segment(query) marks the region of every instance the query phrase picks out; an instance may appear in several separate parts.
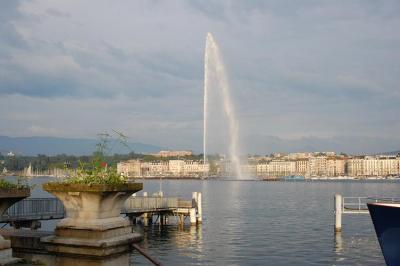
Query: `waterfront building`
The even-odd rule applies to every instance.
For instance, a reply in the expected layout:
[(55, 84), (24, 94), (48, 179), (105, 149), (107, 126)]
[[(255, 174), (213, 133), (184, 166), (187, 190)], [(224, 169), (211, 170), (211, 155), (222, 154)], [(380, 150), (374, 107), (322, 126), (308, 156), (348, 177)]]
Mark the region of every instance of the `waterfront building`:
[(204, 164), (203, 161), (199, 161), (187, 160), (188, 161), (184, 161), (183, 168), (183, 174), (186, 175), (190, 176), (202, 174), (205, 172), (209, 172), (210, 168), (208, 163)]
[(142, 176), (159, 176), (164, 175), (168, 172), (169, 168), (169, 165), (167, 161), (151, 161), (149, 162), (142, 162), (141, 167), (141, 172)]
[(304, 158), (300, 159), (296, 159), (295, 162), (295, 174), (300, 176), (309, 177), (310, 173), (309, 172), (309, 159), (307, 158)]
[(121, 162), (117, 163), (117, 172), (125, 176), (134, 177), (138, 177), (142, 176), (141, 165), (141, 161), (139, 160), (127, 160), (129, 161)]
[(193, 155), (193, 152), (189, 150), (183, 150), (181, 151), (161, 151), (157, 153), (150, 155), (157, 157), (164, 157), (162, 158), (171, 157), (182, 157), (189, 156)]
[(272, 157), (275, 158), (282, 158), (288, 155), (285, 153), (272, 153)]
[(258, 163), (256, 166), (256, 170), (257, 176), (266, 176), (268, 171), (268, 163), (266, 162), (262, 163)]
[(311, 157), (312, 155), (313, 157), (312, 153), (300, 152), (296, 153), (289, 153), (287, 156), (289, 160), (303, 159), (307, 159)]
[(346, 169), (347, 175), (354, 177), (364, 176), (364, 156), (359, 156), (348, 159), (346, 165)]
[(267, 162), (272, 160), (273, 159), (269, 156), (256, 156), (258, 157), (254, 157), (254, 160), (258, 163), (263, 162)]
[(345, 174), (345, 159), (341, 157), (328, 157), (326, 161), (326, 172), (327, 176), (332, 177), (340, 176), (344, 176)]
[(169, 171), (171, 175), (175, 176), (179, 176), (183, 174), (184, 164), (184, 160), (169, 160)]
[(363, 165), (364, 173), (363, 175), (368, 176), (391, 176), (398, 175), (399, 173), (399, 169), (398, 162), (399, 162), (396, 156), (384, 156), (380, 155), (382, 156), (366, 156), (364, 159)]
[(318, 154), (317, 156), (309, 158), (309, 170), (310, 176), (314, 177), (319, 176), (326, 176), (327, 174), (327, 170), (326, 166), (327, 156)]
[[(327, 156), (326, 153), (315, 153), (311, 154), (303, 153), (298, 153), (276, 158), (264, 157), (264, 161), (254, 157), (245, 164), (241, 165), (243, 173), (248, 176), (271, 177), (277, 177), (293, 175), (303, 176), (307, 178), (312, 177), (334, 177), (347, 175), (352, 177), (385, 176), (400, 176), (400, 156), (376, 155), (378, 156), (357, 156), (349, 158), (343, 155)], [(191, 177), (200, 176), (211, 171), (213, 176), (222, 176), (231, 174), (232, 166), (230, 160), (219, 160), (204, 164), (202, 160), (187, 160), (177, 159), (167, 161), (157, 160), (148, 162), (144, 162), (139, 160), (132, 160), (118, 163), (117, 168), (118, 172), (126, 176), (133, 177), (153, 177), (158, 176)], [(309, 155), (309, 158), (300, 158)], [(287, 159), (289, 158), (298, 158), (296, 159)]]
[(295, 163), (294, 161), (282, 160), (273, 160), (268, 164), (267, 171), (267, 176), (271, 176), (276, 177), (294, 175), (295, 173), (296, 168)]

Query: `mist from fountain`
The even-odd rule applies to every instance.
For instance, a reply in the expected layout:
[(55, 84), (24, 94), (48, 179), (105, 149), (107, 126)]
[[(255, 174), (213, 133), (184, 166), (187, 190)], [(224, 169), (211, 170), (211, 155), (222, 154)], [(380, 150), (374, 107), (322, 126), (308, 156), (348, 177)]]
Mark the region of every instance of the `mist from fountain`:
[(206, 39), (204, 74), (204, 95), (203, 140), (203, 149), (204, 163), (207, 164), (208, 140), (209, 135), (208, 128), (208, 122), (209, 116), (208, 109), (210, 90), (220, 90), (222, 96), (223, 108), (227, 121), (229, 129), (229, 141), (228, 154), (231, 165), (232, 174), (239, 179), (243, 179), (243, 175), (240, 161), (239, 140), (239, 125), (232, 102), (229, 85), (220, 50), (211, 33), (208, 33)]

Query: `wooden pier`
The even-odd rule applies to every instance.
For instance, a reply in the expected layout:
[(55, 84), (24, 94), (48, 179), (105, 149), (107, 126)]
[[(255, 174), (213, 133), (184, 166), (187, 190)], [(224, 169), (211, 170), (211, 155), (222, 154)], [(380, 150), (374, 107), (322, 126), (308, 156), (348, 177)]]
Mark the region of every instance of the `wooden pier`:
[[(147, 196), (145, 191), (141, 197), (133, 196), (126, 200), (124, 207), (121, 214), (126, 215), (131, 220), (133, 224), (140, 223), (147, 226), (155, 222), (161, 225), (165, 225), (171, 222), (172, 218), (176, 219), (178, 224), (182, 226), (188, 218), (191, 225), (195, 225), (202, 222), (202, 207), (201, 192), (192, 192), (192, 199), (187, 200), (176, 197)], [(40, 221), (44, 220), (61, 219), (65, 218), (65, 210), (63, 204), (56, 198), (27, 198), (11, 206), (3, 216), (0, 216), (0, 223), (9, 224), (15, 228), (26, 227), (33, 229), (37, 229), (41, 226)]]

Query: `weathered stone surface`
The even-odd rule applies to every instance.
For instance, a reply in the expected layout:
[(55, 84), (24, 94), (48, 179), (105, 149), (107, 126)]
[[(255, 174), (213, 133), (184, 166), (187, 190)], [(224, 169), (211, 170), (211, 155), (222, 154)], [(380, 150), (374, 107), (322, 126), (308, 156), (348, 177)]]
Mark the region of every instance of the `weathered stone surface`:
[(56, 191), (73, 192), (110, 192), (114, 191), (118, 192), (129, 191), (139, 191), (143, 189), (143, 183), (129, 183), (112, 185), (108, 184), (84, 184), (62, 183), (43, 183), (43, 189), (50, 192)]
[(21, 249), (26, 249), (33, 252), (44, 252), (44, 244), (39, 240), (43, 237), (53, 235), (53, 232), (47, 231), (28, 230), (18, 229), (8, 228), (10, 229), (1, 229), (0, 232), (5, 238), (11, 241), (11, 245), (14, 251)]
[(127, 254), (131, 249), (131, 244), (140, 240), (140, 235), (132, 232), (129, 220), (120, 216), (122, 209), (127, 198), (142, 188), (142, 184), (137, 183), (113, 186), (109, 185), (93, 185), (48, 183), (42, 186), (47, 191), (53, 194), (62, 201), (66, 210), (66, 217), (59, 222), (55, 231), (55, 235), (44, 237), (40, 240), (45, 244), (46, 251), (56, 255), (56, 265), (73, 265), (79, 261), (79, 264), (88, 265), (118, 265), (129, 265), (129, 257)]
[(94, 219), (90, 220), (90, 219), (68, 218), (68, 217), (63, 219), (58, 223), (57, 228), (64, 228), (75, 229), (80, 230), (78, 229), (87, 230), (107, 230), (118, 227), (124, 227), (129, 225), (129, 221), (128, 221), (122, 217), (115, 217), (99, 219)]
[(48, 254), (43, 243), (39, 240), (43, 237), (52, 235), (52, 232), (44, 231), (27, 230), (5, 229), (1, 229), (0, 232), (6, 238), (10, 240), (13, 251), (12, 251), (14, 256), (25, 259), (25, 260), (35, 262), (39, 262), (45, 265), (55, 265), (55, 257)]
[(47, 243), (46, 249), (51, 252), (62, 254), (77, 255), (85, 255), (88, 257), (102, 257), (111, 255), (119, 253), (127, 252), (131, 250), (130, 246), (133, 242), (137, 242), (141, 239), (140, 235), (136, 233), (132, 233), (127, 235), (123, 235), (103, 240), (89, 239), (62, 237), (53, 236), (42, 238), (42, 242)]
[(110, 256), (106, 258), (98, 259), (79, 257), (64, 257), (56, 258), (56, 265), (59, 266), (69, 266), (73, 265), (88, 266), (112, 266), (129, 265), (129, 254), (119, 254), (116, 256)]
[(142, 189), (142, 183), (128, 183), (124, 185), (93, 185), (73, 184), (51, 183), (45, 183), (42, 188), (54, 195), (62, 201), (66, 210), (66, 217), (58, 225), (58, 227), (66, 227), (78, 229), (84, 229), (105, 230), (110, 228), (126, 226), (124, 220), (120, 217), (120, 213), (125, 201), (134, 193)]
[(30, 190), (29, 188), (11, 189), (6, 189), (0, 188), (0, 199), (5, 198), (24, 198), (30, 196)]
[(105, 230), (82, 230), (80, 229), (72, 230), (69, 228), (62, 228), (58, 227), (55, 231), (55, 235), (62, 237), (84, 238), (85, 239), (96, 239), (98, 240), (111, 238), (122, 235), (128, 235), (132, 233), (132, 228), (127, 225), (123, 227), (116, 228)]

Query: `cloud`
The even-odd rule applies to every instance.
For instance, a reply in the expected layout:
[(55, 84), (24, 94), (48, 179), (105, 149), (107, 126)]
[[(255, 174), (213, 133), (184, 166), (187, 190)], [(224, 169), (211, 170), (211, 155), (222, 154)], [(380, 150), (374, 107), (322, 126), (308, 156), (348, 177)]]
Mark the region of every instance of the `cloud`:
[[(144, 138), (166, 147), (170, 140), (181, 134), (174, 146), (199, 146), (202, 132), (203, 63), (205, 34), (212, 31), (219, 44), (228, 70), (232, 93), (244, 135), (256, 132), (288, 138), (301, 138), (305, 136), (330, 137), (361, 132), (370, 137), (382, 135), (392, 137), (399, 128), (395, 115), (399, 110), (400, 93), (398, 86), (400, 79), (400, 37), (397, 32), (400, 25), (398, 1), (353, 1), (339, 2), (303, 1), (297, 4), (290, 1), (140, 1), (111, 3), (107, 1), (85, 2), (39, 0), (35, 1), (10, 1), (3, 4), (0, 16), (0, 97), (9, 101), (22, 101), (29, 106), (41, 105), (40, 116), (34, 122), (13, 120), (13, 111), (0, 120), (8, 124), (0, 132), (15, 135), (33, 125), (39, 128), (53, 128), (52, 134), (66, 130), (63, 124), (51, 125), (57, 114), (69, 120), (80, 115), (76, 111), (70, 118), (64, 117), (69, 105), (88, 113), (88, 117), (107, 116), (111, 125), (123, 125), (138, 138)], [(90, 119), (67, 134), (89, 137)], [(21, 108), (29, 118), (33, 108)], [(116, 111), (103, 107), (109, 105), (124, 110)], [(60, 103), (60, 113), (52, 102)], [(121, 119), (110, 119), (109, 113)], [(103, 108), (94, 107), (94, 102)]]
[(62, 18), (69, 18), (72, 16), (68, 13), (66, 13), (59, 10), (52, 8), (50, 8), (46, 10), (46, 12), (48, 15), (57, 17)]

